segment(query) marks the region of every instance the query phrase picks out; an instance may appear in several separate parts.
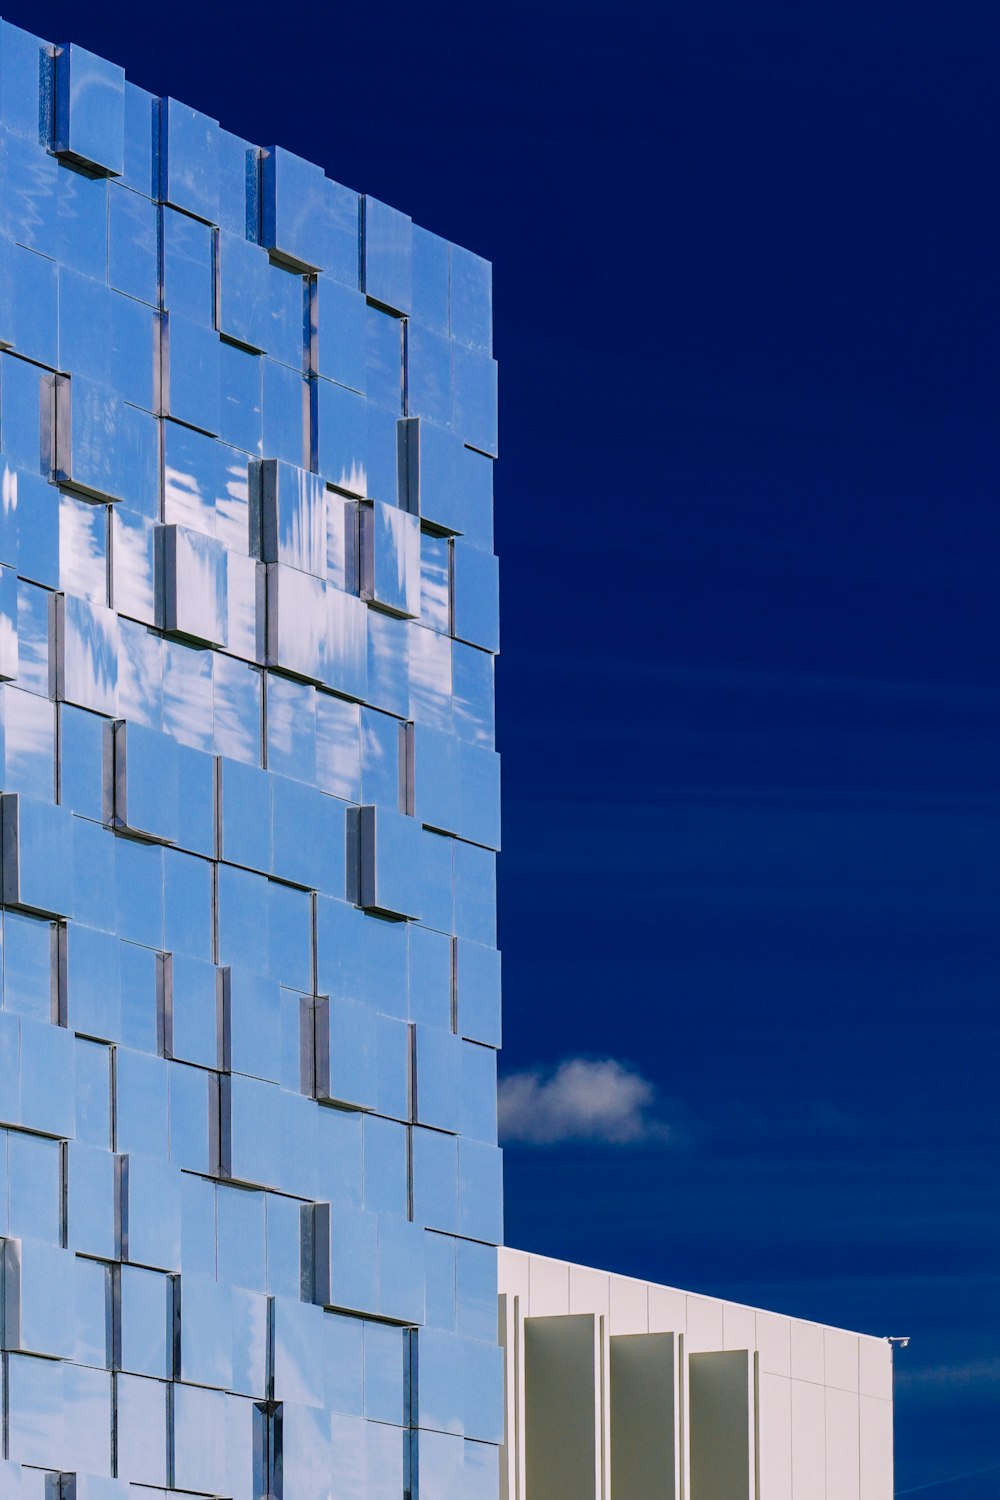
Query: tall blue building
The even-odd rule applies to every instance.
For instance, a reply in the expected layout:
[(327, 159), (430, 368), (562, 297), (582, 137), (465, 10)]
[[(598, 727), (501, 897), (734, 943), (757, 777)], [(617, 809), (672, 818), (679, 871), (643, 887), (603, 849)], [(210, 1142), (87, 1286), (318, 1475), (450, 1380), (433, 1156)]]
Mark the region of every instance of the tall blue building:
[(175, 1491), (240, 1500), (495, 1500), (504, 1397), (496, 1302), (501, 1213), (495, 1062), (501, 1027), (493, 861), (499, 840), (498, 763), (493, 748), (493, 657), (499, 642), (491, 492), (497, 409), (489, 265), (279, 147), (258, 148), (177, 100), (152, 98), (106, 61), (1, 24), (0, 31), (0, 747), (3, 966), (0, 1020), (0, 1230), (3, 1258), (3, 1439), (0, 1497), (147, 1500)]

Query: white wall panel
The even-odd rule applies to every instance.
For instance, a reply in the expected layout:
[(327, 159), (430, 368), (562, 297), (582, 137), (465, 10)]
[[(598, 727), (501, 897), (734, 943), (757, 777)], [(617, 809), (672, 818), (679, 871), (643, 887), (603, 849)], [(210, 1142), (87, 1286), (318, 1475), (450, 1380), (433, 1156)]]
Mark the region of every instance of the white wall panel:
[(893, 1392), (892, 1377), (893, 1364), (892, 1347), (887, 1340), (861, 1336), (859, 1354), (860, 1394), (891, 1400)]
[(723, 1346), (723, 1305), (719, 1300), (688, 1294), (687, 1299), (687, 1348), (690, 1353), (705, 1351), (721, 1350)]
[(500, 1290), (512, 1297), (516, 1295), (522, 1298), (523, 1304), (527, 1304), (529, 1293), (530, 1256), (524, 1252), (501, 1247), (498, 1252), (498, 1282)]
[(607, 1317), (609, 1310), (609, 1274), (571, 1264), (569, 1272), (569, 1310), (571, 1314), (582, 1313), (591, 1313)]
[(825, 1328), (823, 1332), (824, 1344), (824, 1383), (842, 1390), (856, 1393), (858, 1389), (859, 1369), (859, 1339), (857, 1335), (836, 1328)]
[(722, 1307), (723, 1335), (723, 1348), (730, 1350), (744, 1349), (753, 1351), (756, 1341), (756, 1322), (753, 1308), (725, 1301)]
[(791, 1383), (787, 1376), (771, 1374), (762, 1370), (759, 1376), (758, 1393), (759, 1470), (760, 1486), (760, 1500), (792, 1500), (792, 1472)]
[(673, 1288), (650, 1285), (648, 1289), (648, 1305), (649, 1331), (654, 1332), (674, 1331), (680, 1333), (685, 1333), (687, 1324), (687, 1299), (684, 1293)]
[(532, 1255), (529, 1261), (529, 1296), (526, 1316), (552, 1316), (569, 1314), (569, 1264), (544, 1257)]
[(758, 1311), (756, 1315), (756, 1335), (761, 1370), (778, 1375), (791, 1376), (791, 1320), (779, 1315)]
[(791, 1385), (792, 1439), (792, 1488), (793, 1500), (825, 1500), (825, 1403), (823, 1386), (793, 1379)]
[(791, 1372), (793, 1379), (809, 1381), (818, 1384), (823, 1384), (825, 1373), (823, 1327), (813, 1323), (791, 1320)]
[(648, 1303), (648, 1288), (646, 1283), (635, 1279), (611, 1275), (609, 1287), (610, 1330), (611, 1336), (646, 1332), (649, 1326)]
[(825, 1392), (826, 1500), (859, 1500), (860, 1490), (859, 1434), (859, 1409), (857, 1396), (841, 1389), (828, 1387)]
[(860, 1446), (861, 1500), (891, 1500), (893, 1488), (892, 1403), (877, 1398), (861, 1396), (860, 1401)]

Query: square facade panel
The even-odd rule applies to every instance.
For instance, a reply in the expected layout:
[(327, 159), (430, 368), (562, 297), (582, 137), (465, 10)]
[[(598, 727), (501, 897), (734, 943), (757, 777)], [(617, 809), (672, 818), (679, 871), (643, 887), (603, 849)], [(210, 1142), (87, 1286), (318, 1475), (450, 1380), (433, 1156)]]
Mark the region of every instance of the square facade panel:
[(273, 146), (261, 155), (261, 241), (265, 248), (299, 270), (318, 271), (324, 268), (328, 259), (327, 242), (329, 234), (330, 204), (330, 184), (319, 167), (278, 146)]
[(412, 221), (409, 216), (368, 195), (363, 201), (363, 248), (364, 290), (369, 298), (401, 314), (409, 313), (412, 299)]
[(219, 124), (208, 116), (172, 98), (159, 100), (158, 123), (158, 153), (155, 165), (158, 169), (158, 194), (162, 201), (210, 224), (218, 224), (220, 168)]
[(163, 594), (161, 617), (165, 631), (195, 639), (210, 645), (226, 646), (228, 642), (227, 560), (225, 546), (215, 538), (178, 525), (166, 525), (161, 531)]
[(73, 44), (55, 49), (55, 151), (68, 159), (112, 176), (120, 176), (124, 169), (125, 85), (124, 70)]

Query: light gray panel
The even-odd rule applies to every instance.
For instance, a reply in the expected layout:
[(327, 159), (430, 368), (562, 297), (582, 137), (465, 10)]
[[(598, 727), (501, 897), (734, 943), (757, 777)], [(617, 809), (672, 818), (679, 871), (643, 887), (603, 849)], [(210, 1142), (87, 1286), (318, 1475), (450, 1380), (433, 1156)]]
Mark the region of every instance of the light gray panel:
[(610, 1341), (610, 1411), (612, 1491), (616, 1500), (676, 1500), (676, 1445), (675, 1422), (676, 1390), (676, 1341), (673, 1333), (640, 1334), (613, 1336)]
[(561, 1317), (527, 1318), (524, 1325), (525, 1391), (525, 1457), (528, 1500), (597, 1500), (598, 1405), (595, 1377), (598, 1323), (591, 1314)]
[(690, 1500), (751, 1500), (751, 1485), (755, 1466), (750, 1447), (750, 1393), (752, 1357), (748, 1351), (712, 1351), (690, 1355), (688, 1397), (690, 1429)]

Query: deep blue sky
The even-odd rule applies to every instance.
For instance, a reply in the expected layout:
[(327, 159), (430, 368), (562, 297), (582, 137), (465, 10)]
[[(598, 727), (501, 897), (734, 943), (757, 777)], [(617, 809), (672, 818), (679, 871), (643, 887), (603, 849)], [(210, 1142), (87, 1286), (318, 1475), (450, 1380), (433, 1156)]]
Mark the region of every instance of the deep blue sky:
[(1000, 24), (993, 0), (672, 0), (629, 6), (604, 0), (269, 7), (261, 12), (194, 1), (6, 5), (4, 15), (56, 40), (73, 39), (124, 64), (135, 82), (193, 103), (256, 142), (276, 140), (493, 259), (502, 405), (497, 527), (504, 591), (499, 707), (505, 766), (505, 844), (501, 880), (508, 1072), (584, 1054), (637, 1066), (657, 1086), (675, 1146), (510, 1148), (506, 1172), (510, 1242), (875, 1332), (914, 1336), (898, 1365), (898, 1488), (935, 1500), (987, 1500), (1000, 1471), (949, 1484), (934, 1481), (1000, 1464), (996, 1167), (1000, 965), (1000, 825), (997, 73)]

